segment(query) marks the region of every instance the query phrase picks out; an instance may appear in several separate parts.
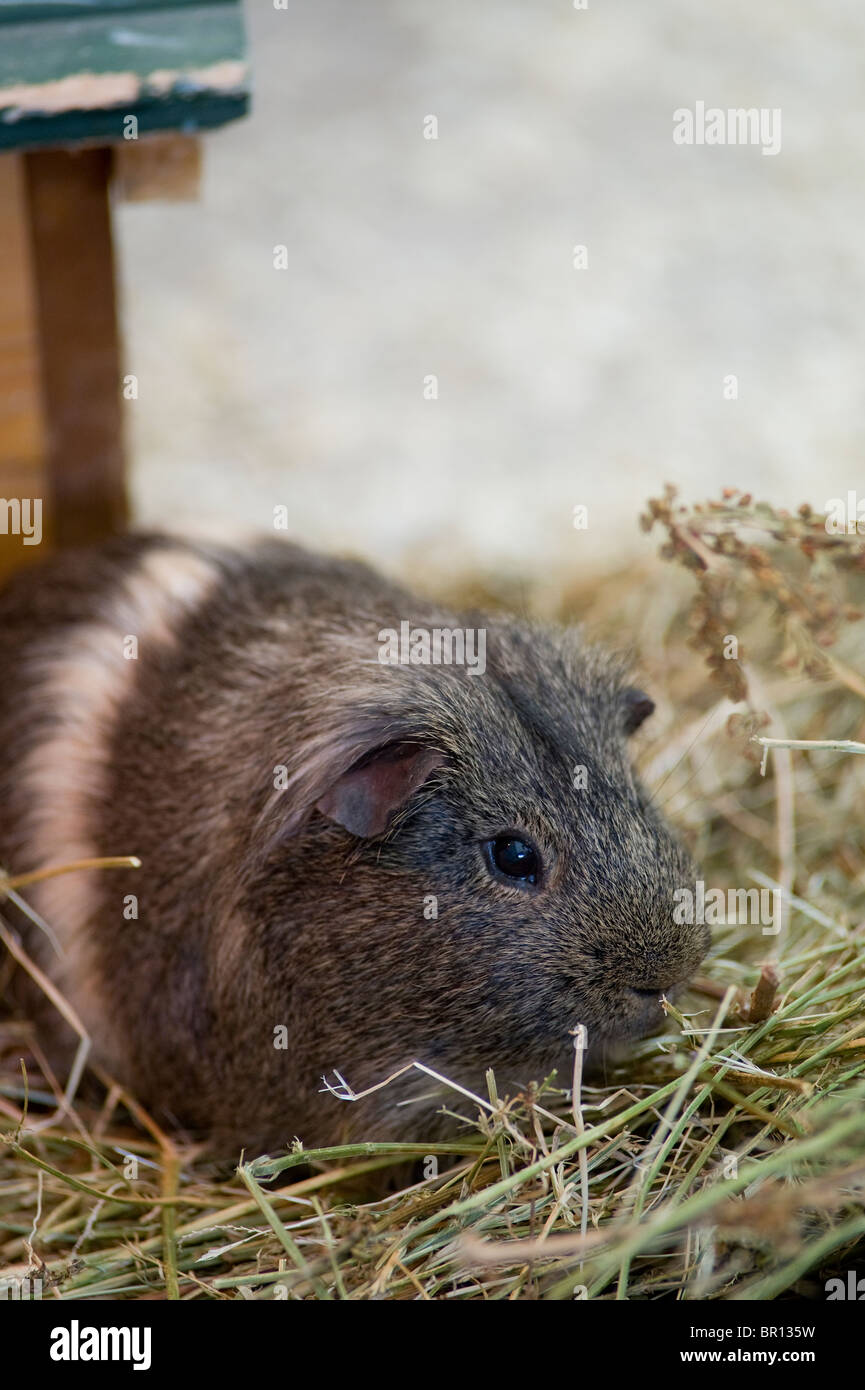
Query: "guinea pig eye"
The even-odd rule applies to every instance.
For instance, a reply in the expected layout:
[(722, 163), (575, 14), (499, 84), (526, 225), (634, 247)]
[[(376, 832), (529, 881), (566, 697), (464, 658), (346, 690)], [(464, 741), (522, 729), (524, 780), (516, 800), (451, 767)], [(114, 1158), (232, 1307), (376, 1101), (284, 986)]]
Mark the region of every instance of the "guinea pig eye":
[(516, 835), (503, 834), (487, 842), (484, 846), (488, 865), (494, 876), (521, 883), (535, 885), (539, 881), (541, 866), (540, 856), (534, 846), (528, 841)]

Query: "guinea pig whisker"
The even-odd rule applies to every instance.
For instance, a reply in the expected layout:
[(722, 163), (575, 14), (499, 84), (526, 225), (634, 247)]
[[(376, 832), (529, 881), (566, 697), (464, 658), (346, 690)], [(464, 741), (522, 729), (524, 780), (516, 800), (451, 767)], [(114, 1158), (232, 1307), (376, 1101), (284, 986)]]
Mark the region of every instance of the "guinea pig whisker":
[(715, 712), (711, 710), (699, 728), (690, 744), (685, 748), (680, 756), (664, 776), (659, 784), (654, 788), (650, 794), (652, 802), (656, 804), (655, 799), (669, 779), (696, 745), (704, 733)]
[(712, 756), (712, 750), (710, 749), (703, 761), (698, 765), (693, 767), (689, 776), (678, 790), (673, 792), (664, 802), (658, 804), (653, 801), (657, 809), (662, 810), (671, 803), (676, 795), (681, 793), (691, 782), (694, 778), (706, 765)]

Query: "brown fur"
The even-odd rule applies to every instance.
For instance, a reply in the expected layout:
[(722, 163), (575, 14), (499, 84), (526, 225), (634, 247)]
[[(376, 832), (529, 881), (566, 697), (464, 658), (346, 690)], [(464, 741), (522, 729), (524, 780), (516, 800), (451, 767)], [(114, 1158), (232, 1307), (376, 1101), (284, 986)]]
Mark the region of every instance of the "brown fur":
[[(572, 1027), (584, 1023), (596, 1056), (612, 1041), (644, 1032), (661, 1017), (656, 995), (686, 980), (706, 951), (706, 930), (672, 923), (673, 891), (693, 883), (695, 869), (639, 784), (629, 764), (626, 730), (651, 708), (630, 699), (621, 662), (566, 631), (508, 620), (460, 618), (409, 595), (361, 565), (318, 557), (270, 540), (242, 552), (145, 535), (113, 541), (93, 552), (69, 553), (17, 578), (0, 598), (0, 861), (15, 873), (62, 861), (70, 851), (139, 855), (143, 868), (56, 880), (31, 895), (64, 944), (62, 963), (39, 934), (30, 944), (79, 1010), (103, 1058), (160, 1117), (252, 1151), (301, 1138), (308, 1147), (346, 1137), (431, 1136), (439, 1127), (434, 1083), (416, 1073), (356, 1104), (321, 1093), (321, 1076), (338, 1069), (358, 1091), (416, 1059), (475, 1089), (491, 1065), (503, 1091), (569, 1065)], [(488, 668), (482, 676), (457, 666), (381, 666), (378, 632), (406, 620), (423, 627), (485, 626)], [(480, 845), (505, 830), (524, 831), (541, 850), (546, 872), (536, 889), (500, 881), (488, 871)], [(138, 661), (117, 663), (127, 634), (141, 636)], [(138, 920), (122, 916), (128, 894), (139, 897)], [(575, 765), (587, 768), (587, 789), (572, 786)], [(286, 767), (287, 790), (274, 789), (275, 767)], [(288, 1029), (288, 1049), (274, 1047), (274, 1029)], [(429, 894), (437, 898), (437, 918), (423, 915)]]

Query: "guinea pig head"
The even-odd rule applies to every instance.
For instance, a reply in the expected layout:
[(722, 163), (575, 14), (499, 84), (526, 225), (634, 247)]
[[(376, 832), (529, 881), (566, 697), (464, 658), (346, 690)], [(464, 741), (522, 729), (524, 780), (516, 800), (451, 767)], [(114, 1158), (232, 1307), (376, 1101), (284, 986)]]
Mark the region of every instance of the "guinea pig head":
[(307, 941), (304, 969), (305, 1009), (324, 1020), (316, 1062), (368, 1085), (383, 1078), (387, 1069), (418, 1059), (456, 1078), (482, 1083), (483, 1067), (494, 1066), (497, 1076), (524, 1083), (558, 1066), (564, 1075), (576, 1025), (586, 1025), (591, 1057), (614, 1041), (650, 1032), (664, 1019), (660, 1001), (688, 979), (708, 948), (706, 928), (674, 921), (675, 891), (693, 884), (696, 868), (635, 777), (627, 739), (653, 710), (651, 699), (628, 685), (620, 662), (565, 631), (500, 624), (487, 628), (487, 667), (481, 676), (453, 667), (387, 667), (369, 673), (365, 687), (343, 700), (324, 700), (286, 788), (287, 804), (275, 801), (269, 812), (267, 899), (278, 935), (279, 881), (287, 898), (308, 906), (295, 914)]

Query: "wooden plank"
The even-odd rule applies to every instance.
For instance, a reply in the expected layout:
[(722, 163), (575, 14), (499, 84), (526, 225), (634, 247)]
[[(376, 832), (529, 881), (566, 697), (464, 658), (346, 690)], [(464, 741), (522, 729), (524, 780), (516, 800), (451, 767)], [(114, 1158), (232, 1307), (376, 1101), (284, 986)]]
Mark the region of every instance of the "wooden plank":
[[(13, 568), (38, 558), (48, 540), (49, 519), (45, 503), (45, 439), (40, 388), (37, 317), (28, 226), (28, 209), (22, 156), (15, 154), (0, 155), (0, 372), (0, 562), (0, 579)], [(31, 507), (40, 502), (42, 539), (39, 545), (25, 544), (21, 535), (10, 534), (7, 504), (16, 501), (19, 507), (26, 498)]]
[(248, 110), (249, 81), (242, 12), (236, 3), (212, 3), (101, 13), (102, 6), (80, 18), (49, 19), (3, 25), (0, 46), (0, 149), (55, 145), (83, 141), (111, 142), (129, 139), (130, 118), (134, 118), (138, 132), (175, 129), (188, 133), (236, 119)]
[(41, 369), (47, 431), (46, 456), (55, 537), (59, 545), (84, 542), (123, 526), (127, 513), (123, 466), (120, 366), (109, 199), (111, 152), (107, 148), (82, 151), (34, 151), (25, 156), (33, 260), (35, 271)]

